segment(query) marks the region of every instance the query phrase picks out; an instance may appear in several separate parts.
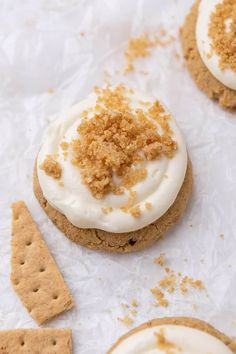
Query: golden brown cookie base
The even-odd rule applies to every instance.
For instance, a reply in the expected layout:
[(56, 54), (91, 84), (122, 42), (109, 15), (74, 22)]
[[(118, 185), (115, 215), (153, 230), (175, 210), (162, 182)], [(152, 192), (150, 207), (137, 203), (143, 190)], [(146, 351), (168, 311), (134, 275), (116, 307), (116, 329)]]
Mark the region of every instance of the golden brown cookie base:
[(206, 322), (194, 318), (188, 317), (169, 317), (165, 318), (155, 319), (143, 324), (124, 335), (113, 345), (111, 349), (108, 350), (107, 354), (112, 354), (112, 352), (117, 346), (131, 335), (147, 328), (159, 325), (180, 325), (198, 329), (207, 333), (217, 338), (230, 348), (233, 353), (236, 353), (236, 345), (233, 340), (217, 330)]
[(205, 65), (202, 60), (199, 53), (196, 42), (196, 38), (195, 34), (199, 3), (201, 1), (197, 0), (193, 6), (189, 14), (186, 18), (185, 22), (181, 30), (181, 37), (184, 56), (186, 60), (187, 66), (190, 72), (197, 84), (199, 88), (205, 92), (210, 98), (218, 100), (221, 106), (229, 110), (232, 110), (236, 108), (236, 91), (226, 87), (214, 77)]
[(173, 224), (175, 224), (182, 215), (186, 207), (192, 188), (192, 167), (189, 159), (185, 179), (178, 195), (174, 203), (162, 217), (152, 224), (137, 231), (117, 234), (118, 233), (111, 233), (96, 229), (81, 229), (71, 224), (65, 216), (50, 205), (44, 197), (38, 180), (36, 166), (34, 170), (34, 193), (40, 204), (48, 216), (61, 231), (72, 241), (86, 247), (94, 250), (123, 253), (132, 252), (141, 250), (150, 245), (165, 234)]

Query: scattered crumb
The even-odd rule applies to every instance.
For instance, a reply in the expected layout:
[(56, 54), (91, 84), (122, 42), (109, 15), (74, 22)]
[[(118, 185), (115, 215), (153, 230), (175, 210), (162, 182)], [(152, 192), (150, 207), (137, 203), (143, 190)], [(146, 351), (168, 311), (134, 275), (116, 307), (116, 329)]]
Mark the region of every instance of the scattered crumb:
[(44, 161), (40, 166), (41, 169), (44, 170), (47, 175), (52, 177), (55, 179), (60, 179), (62, 174), (62, 170), (60, 165), (52, 155), (47, 155)]
[(130, 209), (130, 214), (135, 218), (139, 218), (141, 215), (141, 210), (139, 205), (136, 206)]
[(154, 263), (159, 265), (162, 266), (165, 264), (165, 253), (161, 253), (158, 257), (154, 259)]
[(223, 241), (225, 237), (224, 238), (224, 234), (220, 234), (219, 236)]
[(192, 228), (193, 226), (193, 224), (188, 225)]
[(130, 309), (130, 314), (134, 316), (137, 316), (137, 310), (133, 309), (131, 311)]
[(148, 202), (147, 203), (146, 201), (145, 206), (147, 210), (151, 210), (152, 208), (152, 203)]
[(188, 262), (188, 258), (186, 258), (185, 257), (184, 262)]
[(49, 88), (48, 88), (47, 92), (51, 94), (55, 92), (55, 89), (51, 87)]
[(177, 278), (173, 271), (170, 271), (172, 272), (168, 275), (167, 275), (160, 280), (159, 283), (158, 282), (160, 288), (165, 289), (168, 293), (172, 293), (176, 290), (177, 284)]
[(127, 315), (122, 318), (119, 317), (117, 318), (118, 320), (119, 321), (126, 325), (132, 325), (134, 321), (134, 320)]
[(184, 294), (188, 292), (190, 288), (200, 290), (205, 290), (205, 287), (202, 281), (200, 280), (196, 280), (190, 277), (186, 276), (182, 278), (180, 285), (180, 290), (182, 294)]
[(85, 35), (85, 33), (84, 32), (80, 32), (80, 36), (84, 37)]
[(102, 211), (104, 214), (108, 214), (112, 212), (113, 208), (112, 210), (112, 207), (104, 207), (103, 206)]
[(157, 287), (150, 289), (151, 292), (154, 296), (156, 300), (156, 302), (155, 306), (166, 307), (168, 307), (169, 303), (167, 299), (165, 299), (165, 296), (163, 292)]
[(60, 187), (64, 187), (64, 183), (61, 181), (59, 181), (58, 184)]
[(198, 310), (198, 305), (196, 304), (192, 304), (193, 311), (194, 309), (195, 311)]
[(138, 303), (136, 299), (133, 299), (131, 303), (132, 306), (134, 307), (138, 307)]
[(121, 306), (123, 309), (128, 309), (129, 307), (129, 305), (127, 304), (122, 303)]
[[(139, 58), (143, 58), (147, 57), (151, 55), (151, 49), (159, 45), (163, 47), (173, 42), (176, 39), (170, 35), (168, 36), (166, 31), (160, 30), (159, 35), (152, 35), (145, 33), (137, 37), (133, 38), (129, 40), (127, 48), (124, 54), (126, 65), (125, 63), (124, 73), (127, 74), (134, 71), (134, 62)], [(142, 72), (146, 75), (146, 71)]]

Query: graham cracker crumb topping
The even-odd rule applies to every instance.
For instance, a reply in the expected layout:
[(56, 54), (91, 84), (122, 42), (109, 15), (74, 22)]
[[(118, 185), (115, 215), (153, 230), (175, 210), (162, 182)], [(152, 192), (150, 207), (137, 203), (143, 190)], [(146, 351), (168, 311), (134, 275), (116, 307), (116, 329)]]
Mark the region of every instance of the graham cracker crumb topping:
[(211, 15), (211, 21), (210, 21), (208, 34), (212, 41), (212, 49), (219, 55), (220, 59), (219, 64), (222, 70), (226, 69), (230, 69), (236, 72), (236, 7), (235, 0), (224, 0), (223, 2), (216, 5), (215, 10)]
[[(164, 328), (162, 328), (159, 330), (160, 331), (153, 334), (155, 335), (157, 342), (157, 348), (163, 350), (161, 351), (165, 351), (166, 354), (172, 354), (176, 353), (176, 349), (178, 352), (182, 351), (175, 343), (168, 341), (166, 337), (165, 338), (165, 333)], [(173, 350), (175, 351), (172, 351)]]
[(47, 155), (44, 161), (40, 166), (41, 169), (44, 170), (47, 175), (52, 177), (55, 179), (60, 179), (62, 174), (62, 170), (60, 165), (52, 155)]
[[(137, 168), (137, 164), (143, 161), (159, 159), (164, 156), (172, 159), (177, 149), (177, 143), (171, 138), (172, 132), (168, 123), (169, 117), (160, 103), (156, 101), (151, 107), (143, 109), (132, 109), (130, 102), (130, 98), (125, 95), (126, 89), (122, 84), (113, 89), (108, 86), (104, 89), (96, 88), (97, 98), (95, 112), (92, 118), (88, 119), (83, 119), (77, 130), (79, 134), (79, 139), (73, 140), (71, 144), (73, 159), (72, 163), (80, 168), (82, 182), (88, 187), (95, 198), (100, 199), (110, 192), (116, 194), (123, 194), (124, 188), (129, 189), (146, 178), (148, 171), (144, 168)], [(134, 207), (131, 213), (134, 217), (140, 217), (140, 210), (138, 206)], [(128, 209), (134, 206), (134, 202), (129, 205), (122, 207)], [(114, 176), (118, 177), (119, 182), (114, 182)], [(158, 129), (157, 122), (161, 128)]]

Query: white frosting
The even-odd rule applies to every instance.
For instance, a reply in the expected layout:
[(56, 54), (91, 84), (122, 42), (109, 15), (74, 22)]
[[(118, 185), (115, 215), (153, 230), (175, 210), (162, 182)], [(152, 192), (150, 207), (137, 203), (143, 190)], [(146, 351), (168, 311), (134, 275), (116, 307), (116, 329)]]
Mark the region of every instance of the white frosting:
[[(82, 183), (79, 168), (71, 164), (72, 155), (69, 151), (69, 157), (65, 160), (60, 145), (62, 141), (70, 142), (71, 140), (79, 137), (76, 130), (82, 119), (81, 114), (83, 111), (95, 106), (97, 96), (93, 93), (86, 99), (73, 107), (67, 114), (58, 117), (54, 123), (48, 129), (38, 156), (37, 167), (39, 182), (44, 196), (51, 205), (66, 216), (69, 221), (74, 225), (81, 228), (95, 228), (116, 233), (128, 232), (140, 229), (156, 220), (162, 216), (174, 202), (181, 187), (185, 176), (187, 163), (187, 154), (185, 145), (181, 134), (173, 118), (170, 121), (170, 126), (174, 132), (173, 137), (178, 144), (178, 149), (174, 157), (170, 159), (163, 157), (159, 160), (149, 161), (142, 162), (139, 166), (147, 169), (148, 174), (145, 180), (137, 184), (132, 188), (137, 194), (137, 203), (140, 207), (141, 211), (141, 217), (135, 218), (131, 215), (122, 211), (120, 207), (127, 204), (129, 195), (128, 191), (123, 195), (118, 196), (111, 193), (107, 194), (104, 198), (98, 200), (94, 198), (87, 186)], [(62, 168), (62, 175), (61, 180), (65, 187), (60, 187), (58, 181), (47, 175), (40, 167), (47, 154), (59, 154), (58, 161)], [(154, 102), (155, 100), (142, 94), (135, 92), (135, 94), (129, 94), (131, 98), (131, 106), (137, 108), (145, 108), (137, 101), (141, 100)], [(108, 214), (104, 214), (102, 208), (112, 207), (114, 209)], [(145, 202), (152, 203), (152, 209), (147, 210), (145, 206)]]
[[(196, 30), (196, 39), (199, 52), (202, 59), (204, 63), (213, 76), (226, 86), (236, 91), (236, 72), (230, 69), (226, 69), (222, 70), (219, 65), (220, 58), (214, 51), (212, 52), (212, 43), (211, 39), (208, 34), (210, 21), (211, 21), (211, 15), (215, 10), (216, 5), (222, 3), (224, 0), (202, 0), (199, 6), (197, 23)], [(230, 24), (230, 18), (226, 23), (226, 29)], [(212, 53), (212, 56), (208, 54)]]
[[(197, 329), (178, 325), (162, 325), (160, 326), (154, 326), (134, 333), (121, 342), (116, 348), (111, 351), (111, 354), (165, 354), (169, 353), (174, 354), (233, 354), (231, 350), (221, 341), (215, 337), (207, 333)], [(158, 342), (155, 333), (163, 333), (166, 340), (173, 344), (173, 348), (165, 349), (158, 348)]]

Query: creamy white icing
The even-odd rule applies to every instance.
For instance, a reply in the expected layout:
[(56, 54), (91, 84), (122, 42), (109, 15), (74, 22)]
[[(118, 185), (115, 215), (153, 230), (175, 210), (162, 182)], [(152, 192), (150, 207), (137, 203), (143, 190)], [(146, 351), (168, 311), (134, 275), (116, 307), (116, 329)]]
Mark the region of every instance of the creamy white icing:
[[(134, 333), (121, 342), (116, 348), (111, 351), (111, 354), (183, 354), (233, 354), (231, 350), (221, 341), (215, 337), (207, 333), (197, 329), (178, 325), (162, 325), (160, 326), (154, 326)], [(167, 344), (165, 349), (164, 346), (158, 345), (157, 333), (161, 333), (169, 344), (169, 349)]]
[[(211, 21), (211, 14), (215, 11), (216, 5), (222, 3), (224, 0), (202, 0), (199, 6), (197, 23), (196, 28), (196, 36), (197, 46), (201, 57), (204, 63), (213, 76), (226, 86), (236, 91), (236, 72), (230, 69), (226, 69), (222, 70), (219, 64), (220, 59), (218, 55), (212, 49), (212, 43), (211, 39), (208, 34), (210, 21)], [(230, 20), (226, 22), (226, 28), (229, 27)]]
[[(124, 195), (115, 195), (110, 193), (100, 200), (94, 198), (87, 186), (82, 183), (79, 168), (71, 164), (72, 157), (70, 151), (68, 156), (65, 160), (60, 145), (62, 141), (70, 141), (78, 137), (77, 128), (83, 118), (81, 118), (81, 113), (95, 106), (97, 96), (94, 92), (88, 98), (71, 108), (69, 112), (62, 116), (58, 116), (54, 123), (50, 126), (44, 138), (37, 160), (37, 169), (39, 182), (44, 196), (51, 205), (66, 216), (69, 221), (74, 225), (81, 228), (95, 228), (116, 233), (128, 232), (140, 229), (156, 220), (162, 216), (174, 202), (181, 187), (185, 176), (187, 163), (187, 154), (185, 144), (181, 134), (173, 118), (168, 122), (173, 131), (173, 139), (179, 144), (175, 156), (171, 159), (162, 156), (159, 160), (141, 162), (140, 166), (146, 168), (148, 173), (146, 179), (141, 182), (136, 184), (133, 189), (137, 194), (137, 203), (140, 207), (141, 211), (141, 217), (135, 218), (131, 215), (122, 211), (120, 207), (127, 203), (129, 195), (127, 190)], [(48, 154), (58, 154), (58, 161), (62, 168), (62, 175), (61, 180), (65, 186), (61, 187), (56, 180), (46, 174), (40, 167), (45, 158)], [(154, 98), (136, 92), (132, 94), (127, 92), (131, 99), (131, 106), (135, 108), (145, 108), (140, 104), (140, 100), (155, 102)], [(113, 207), (112, 212), (105, 214), (101, 208)], [(152, 203), (152, 208), (148, 211), (144, 203)], [(90, 117), (94, 114), (91, 111)]]

